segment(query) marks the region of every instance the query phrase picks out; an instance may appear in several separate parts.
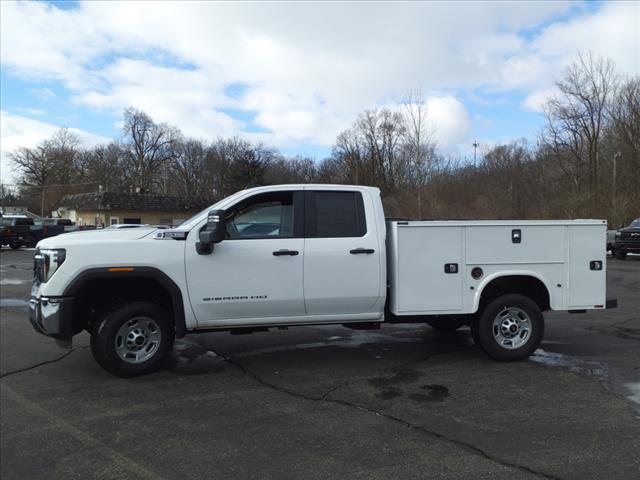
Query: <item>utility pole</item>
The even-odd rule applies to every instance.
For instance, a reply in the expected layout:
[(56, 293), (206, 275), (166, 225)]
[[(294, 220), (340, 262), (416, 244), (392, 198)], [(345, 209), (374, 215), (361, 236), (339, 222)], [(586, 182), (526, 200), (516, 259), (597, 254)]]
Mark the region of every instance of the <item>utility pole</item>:
[(478, 146), (479, 148), (479, 144), (476, 139), (472, 145), (474, 148), (474, 166), (476, 166), (476, 153)]
[(617, 208), (616, 196), (617, 180), (617, 161), (621, 154), (618, 150), (613, 156), (613, 161), (612, 184), (612, 196), (614, 225), (618, 225)]

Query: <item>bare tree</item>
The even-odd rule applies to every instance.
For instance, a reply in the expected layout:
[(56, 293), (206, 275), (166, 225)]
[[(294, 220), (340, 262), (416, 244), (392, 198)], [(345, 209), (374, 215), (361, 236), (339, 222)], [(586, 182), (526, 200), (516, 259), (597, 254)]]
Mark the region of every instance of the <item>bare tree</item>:
[(129, 108), (124, 111), (124, 144), (126, 148), (126, 159), (125, 168), (129, 179), (130, 187), (138, 188), (142, 191), (147, 192), (156, 190), (167, 191), (168, 174), (171, 162), (175, 158), (177, 147), (181, 137), (180, 132), (176, 129), (165, 124), (156, 124), (145, 112)]
[(602, 180), (601, 145), (607, 118), (607, 108), (616, 90), (617, 78), (612, 62), (600, 57), (595, 57), (590, 53), (586, 55), (579, 54), (578, 60), (566, 69), (564, 77), (556, 82), (558, 94), (549, 99), (545, 107), (547, 126), (543, 134), (544, 140), (572, 180), (574, 191), (583, 202), (582, 208), (574, 213), (596, 214), (599, 206), (602, 193)]
[[(23, 189), (29, 191), (29, 197), (39, 196), (39, 210), (41, 215), (50, 210), (51, 206), (64, 194), (64, 187), (78, 183), (80, 179), (80, 174), (76, 163), (80, 141), (78, 137), (67, 129), (63, 128), (55, 132), (53, 136), (32, 148), (22, 147), (9, 154), (10, 158), (18, 168)], [(52, 184), (56, 187), (52, 193), (51, 189)]]
[(404, 145), (408, 159), (408, 181), (415, 190), (418, 204), (418, 218), (423, 218), (423, 188), (434, 171), (439, 158), (433, 138), (436, 129), (429, 123), (426, 100), (421, 89), (415, 89), (407, 92), (403, 105), (404, 127), (405, 134)]
[(176, 157), (173, 159), (171, 172), (172, 184), (173, 190), (180, 195), (187, 196), (196, 196), (211, 197), (212, 193), (211, 187), (208, 176), (206, 175), (205, 162), (207, 153), (205, 147), (201, 141), (193, 139), (187, 139), (178, 145)]
[(123, 169), (125, 152), (122, 146), (115, 141), (105, 145), (99, 145), (89, 150), (81, 151), (78, 157), (79, 167), (85, 180), (100, 186), (106, 191), (117, 191), (126, 183), (123, 174)]

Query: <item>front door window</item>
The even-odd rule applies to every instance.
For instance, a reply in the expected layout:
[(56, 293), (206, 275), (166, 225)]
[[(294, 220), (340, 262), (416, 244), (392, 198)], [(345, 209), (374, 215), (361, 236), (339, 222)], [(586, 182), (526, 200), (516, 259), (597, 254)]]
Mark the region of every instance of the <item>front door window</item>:
[(232, 239), (283, 238), (293, 238), (293, 192), (287, 192), (281, 193), (257, 195), (232, 210), (227, 217), (227, 238)]

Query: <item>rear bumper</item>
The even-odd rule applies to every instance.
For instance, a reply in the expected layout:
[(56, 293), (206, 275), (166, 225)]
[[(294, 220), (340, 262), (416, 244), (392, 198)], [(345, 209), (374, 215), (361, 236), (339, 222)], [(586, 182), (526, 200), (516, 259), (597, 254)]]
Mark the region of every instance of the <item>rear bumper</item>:
[(65, 344), (71, 341), (72, 335), (72, 309), (73, 297), (31, 297), (29, 304), (29, 320), (35, 330), (41, 334), (55, 338)]

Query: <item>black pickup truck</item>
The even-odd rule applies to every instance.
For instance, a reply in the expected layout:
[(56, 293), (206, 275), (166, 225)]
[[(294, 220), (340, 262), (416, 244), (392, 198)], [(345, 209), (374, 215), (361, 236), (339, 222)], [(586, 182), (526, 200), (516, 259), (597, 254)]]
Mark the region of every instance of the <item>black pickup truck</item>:
[(613, 253), (616, 258), (621, 260), (626, 258), (627, 253), (640, 253), (640, 218), (637, 218), (630, 223), (628, 227), (620, 229), (615, 233), (615, 239), (613, 247)]
[(61, 234), (70, 231), (76, 230), (77, 228), (70, 219), (50, 218), (43, 218), (35, 220), (33, 225), (30, 228), (30, 232), (26, 242), (27, 246), (31, 247), (35, 247), (40, 240)]
[(33, 218), (18, 216), (3, 216), (1, 220), (0, 233), (0, 246), (8, 245), (13, 249), (17, 249), (28, 243), (30, 236), (30, 228), (34, 223)]

